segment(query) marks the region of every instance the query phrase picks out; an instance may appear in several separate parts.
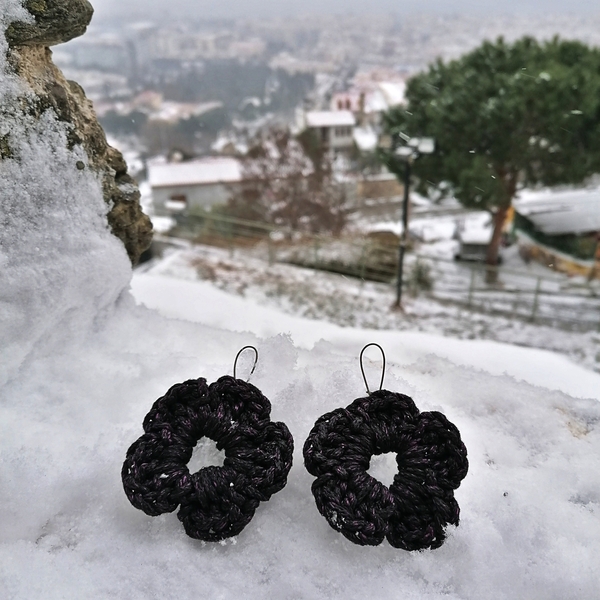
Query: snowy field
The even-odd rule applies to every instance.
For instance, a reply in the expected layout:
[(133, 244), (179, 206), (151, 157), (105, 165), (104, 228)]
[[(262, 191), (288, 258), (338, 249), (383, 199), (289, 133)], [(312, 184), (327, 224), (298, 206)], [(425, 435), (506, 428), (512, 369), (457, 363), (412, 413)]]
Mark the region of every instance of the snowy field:
[[(451, 304), (443, 304), (422, 296), (414, 298), (404, 293), (404, 313), (391, 310), (395, 297), (395, 289), (391, 285), (364, 281), (339, 275), (276, 263), (269, 266), (264, 260), (250, 256), (242, 250), (235, 250), (233, 256), (229, 251), (207, 246), (188, 247), (183, 241), (180, 249), (168, 251), (163, 259), (139, 266), (135, 279), (142, 273), (210, 283), (217, 288), (269, 308), (274, 308), (291, 315), (305, 317), (311, 320), (325, 321), (344, 327), (399, 331), (418, 331), (462, 339), (477, 339), (506, 342), (516, 345), (551, 350), (569, 357), (576, 363), (600, 372), (600, 332), (593, 330), (583, 333), (566, 331), (542, 325), (536, 325), (502, 316), (495, 316), (474, 312)], [(161, 308), (169, 315), (176, 314), (175, 304), (178, 300), (174, 299)]]
[[(0, 596), (8, 600), (196, 598), (223, 599), (342, 599), (360, 598), (510, 600), (518, 599), (596, 600), (600, 583), (600, 375), (558, 353), (483, 340), (462, 340), (434, 333), (374, 329), (358, 322), (352, 327), (285, 313), (254, 298), (229, 293), (195, 277), (175, 277), (159, 270), (133, 276), (124, 248), (108, 231), (100, 185), (88, 169), (76, 170), (76, 160), (87, 161), (83, 149), (66, 150), (66, 129), (51, 116), (25, 122), (22, 115), (10, 122), (12, 157), (0, 161), (0, 425)], [(357, 359), (362, 346), (372, 341), (384, 345), (388, 359), (385, 387), (411, 395), (421, 410), (441, 410), (458, 426), (469, 453), (470, 471), (455, 495), (461, 507), (461, 522), (439, 550), (409, 553), (384, 545), (357, 547), (330, 528), (315, 508), (301, 454), (302, 444), (318, 416), (365, 394)], [(284, 490), (259, 507), (254, 518), (238, 537), (214, 545), (188, 539), (174, 513), (152, 518), (131, 507), (121, 487), (120, 472), (127, 448), (142, 432), (141, 424), (153, 401), (178, 381), (202, 376), (211, 381), (231, 372), (235, 353), (247, 343), (258, 347), (261, 359), (251, 381), (273, 401), (272, 418), (286, 422), (295, 439), (294, 463)], [(0, 60), (0, 109), (8, 120), (22, 90)], [(393, 478), (393, 456), (373, 459), (371, 472), (385, 483)], [(190, 460), (192, 470), (221, 458), (207, 445)], [(376, 352), (366, 363), (370, 379), (377, 381), (379, 364)], [(21, 11), (16, 0), (6, 0), (2, 17)]]

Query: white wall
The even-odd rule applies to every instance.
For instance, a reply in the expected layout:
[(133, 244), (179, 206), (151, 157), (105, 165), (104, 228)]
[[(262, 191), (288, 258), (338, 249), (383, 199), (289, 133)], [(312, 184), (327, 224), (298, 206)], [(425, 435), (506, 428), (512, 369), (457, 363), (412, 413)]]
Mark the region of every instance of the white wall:
[(187, 205), (183, 212), (187, 215), (195, 209), (208, 209), (214, 205), (226, 203), (231, 196), (235, 187), (240, 184), (230, 184), (216, 183), (214, 184), (162, 187), (152, 189), (153, 203), (156, 214), (160, 216), (167, 216), (174, 213), (165, 207), (165, 205), (172, 195), (185, 195), (187, 199)]

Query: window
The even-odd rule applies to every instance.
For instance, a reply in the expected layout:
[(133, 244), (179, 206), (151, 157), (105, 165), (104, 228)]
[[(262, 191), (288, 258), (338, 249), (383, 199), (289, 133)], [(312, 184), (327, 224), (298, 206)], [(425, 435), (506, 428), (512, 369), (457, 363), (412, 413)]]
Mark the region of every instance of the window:
[(187, 205), (187, 196), (184, 194), (177, 193), (179, 194), (171, 194), (165, 204), (165, 208), (172, 211), (181, 211), (185, 209)]

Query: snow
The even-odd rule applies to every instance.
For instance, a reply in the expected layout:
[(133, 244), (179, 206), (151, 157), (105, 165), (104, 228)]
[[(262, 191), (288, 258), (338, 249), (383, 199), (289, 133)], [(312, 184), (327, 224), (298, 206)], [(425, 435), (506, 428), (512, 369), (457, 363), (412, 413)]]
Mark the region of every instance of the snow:
[(389, 107), (393, 107), (402, 104), (405, 98), (406, 84), (402, 82), (380, 82), (379, 86), (384, 96)]
[(221, 102), (208, 102), (193, 104), (195, 103), (183, 103), (168, 101), (163, 101), (160, 105), (159, 109), (150, 113), (149, 119), (156, 121), (164, 121), (172, 123), (176, 123), (181, 120), (188, 119), (194, 116), (200, 116), (204, 114), (220, 108), (223, 106)]
[(355, 126), (356, 121), (351, 111), (343, 110), (338, 110), (334, 111), (308, 111), (305, 117), (307, 127), (323, 127), (346, 126)]
[(414, 218), (410, 223), (410, 231), (420, 239), (426, 242), (432, 242), (442, 240), (448, 240), (452, 239), (456, 232), (456, 219), (451, 217), (436, 218), (438, 219), (426, 218)]
[(374, 233), (379, 232), (390, 232), (394, 234), (399, 237), (403, 234), (403, 222), (385, 220), (372, 223), (365, 226), (365, 231)]
[(353, 138), (358, 148), (362, 151), (374, 151), (377, 146), (378, 136), (372, 127), (355, 127), (353, 131)]
[[(437, 335), (340, 327), (285, 314), (218, 290), (206, 283), (161, 275), (151, 270), (132, 277), (126, 253), (107, 228), (100, 183), (87, 169), (79, 171), (74, 164), (86, 157), (82, 149), (66, 150), (66, 126), (48, 114), (38, 123), (12, 117), (20, 84), (0, 64), (0, 112), (10, 125), (11, 158), (0, 160), (0, 340), (0, 515), (0, 581), (5, 599), (113, 598), (277, 598), (330, 599), (343, 598), (474, 599), (552, 598), (594, 600), (600, 578), (600, 468), (600, 377), (553, 353), (489, 342), (462, 342)], [(408, 553), (383, 545), (372, 549), (355, 546), (330, 528), (316, 510), (310, 491), (311, 478), (302, 465), (302, 444), (317, 417), (364, 394), (357, 358), (363, 344), (381, 342), (389, 356), (385, 387), (411, 395), (422, 410), (442, 410), (459, 428), (469, 452), (470, 472), (455, 495), (461, 507), (461, 522), (440, 550)], [(248, 343), (259, 347), (260, 359), (252, 380), (273, 402), (272, 418), (287, 422), (297, 445), (287, 487), (258, 509), (254, 519), (238, 537), (216, 545), (188, 539), (174, 513), (151, 518), (130, 506), (121, 487), (120, 470), (127, 448), (142, 432), (141, 423), (152, 402), (177, 381), (204, 375), (210, 382), (230, 371), (237, 350)], [(382, 480), (390, 479), (395, 463), (388, 454), (375, 461)], [(371, 381), (379, 378), (378, 356), (369, 354), (366, 366)], [(0, 14), (18, 10), (19, 2), (8, 0)], [(137, 305), (133, 297), (159, 310)]]
[(169, 163), (149, 161), (148, 168), (150, 185), (155, 188), (162, 187), (192, 185), (203, 185), (207, 184), (239, 182), (242, 178), (241, 165), (238, 159), (227, 157), (204, 157), (204, 158), (183, 162), (175, 162)]
[(462, 219), (459, 225), (459, 238), (461, 242), (468, 244), (477, 244), (488, 245), (491, 239), (493, 231), (491, 216), (489, 213), (483, 211), (471, 213)]
[[(151, 217), (154, 232), (158, 234), (167, 232), (175, 226), (175, 220), (171, 217), (164, 217), (153, 215)], [(168, 204), (166, 208), (169, 208)]]
[(531, 220), (537, 229), (548, 235), (591, 232), (600, 230), (600, 187), (588, 189), (574, 189), (557, 191), (549, 190), (531, 191), (527, 190), (519, 193), (519, 197), (514, 203), (516, 211)]
[(563, 356), (550, 352), (510, 346), (491, 341), (451, 339), (425, 333), (372, 330), (340, 326), (286, 314), (243, 298), (226, 293), (205, 282), (193, 282), (159, 275), (139, 274), (133, 278), (131, 288), (136, 300), (168, 317), (188, 320), (205, 325), (242, 333), (250, 333), (260, 338), (271, 338), (284, 333), (297, 348), (311, 349), (322, 340), (327, 340), (336, 350), (349, 356), (367, 339), (383, 346), (394, 359), (403, 363), (428, 359), (435, 347), (435, 355), (444, 358), (457, 365), (464, 365), (496, 375), (508, 375), (516, 380), (561, 391), (575, 397), (600, 399), (600, 375), (575, 365)]

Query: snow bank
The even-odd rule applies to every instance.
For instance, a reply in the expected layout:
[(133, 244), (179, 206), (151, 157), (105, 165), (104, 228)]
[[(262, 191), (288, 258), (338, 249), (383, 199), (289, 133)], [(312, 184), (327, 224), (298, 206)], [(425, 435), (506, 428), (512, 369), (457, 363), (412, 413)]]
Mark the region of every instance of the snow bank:
[[(46, 352), (51, 352), (65, 340), (72, 340), (94, 327), (114, 305), (116, 299), (128, 284), (131, 272), (123, 246), (108, 230), (106, 215), (109, 208), (103, 200), (99, 182), (90, 171), (76, 169), (77, 160), (87, 166), (87, 156), (81, 148), (67, 149), (67, 128), (49, 110), (38, 120), (26, 114), (21, 102), (32, 97), (18, 78), (6, 70), (3, 46), (0, 51), (0, 93), (1, 137), (8, 142), (10, 156), (0, 160), (0, 327), (0, 384), (6, 382), (23, 362)], [(18, 3), (13, 1), (2, 7), (2, 32), (9, 21), (19, 16)]]
[[(0, 161), (1, 214), (0, 348), (0, 585), (4, 599), (112, 598), (298, 598), (319, 600), (340, 598), (473, 599), (555, 598), (584, 600), (597, 598), (600, 545), (600, 402), (573, 397), (550, 387), (565, 388), (577, 395), (593, 387), (564, 387), (563, 382), (584, 381), (584, 372), (567, 363), (553, 363), (554, 379), (548, 374), (549, 354), (497, 345), (474, 346), (468, 352), (442, 338), (381, 333), (390, 360), (385, 387), (412, 395), (421, 410), (442, 410), (460, 429), (469, 452), (470, 472), (455, 495), (461, 507), (461, 522), (440, 550), (408, 553), (383, 545), (372, 549), (355, 546), (330, 528), (316, 510), (310, 491), (311, 478), (302, 466), (301, 447), (317, 416), (364, 394), (357, 358), (362, 345), (374, 340), (372, 331), (334, 329), (321, 323), (299, 321), (290, 327), (280, 314), (261, 315), (258, 307), (211, 294), (206, 287), (170, 287), (164, 279), (134, 278), (134, 292), (149, 302), (169, 296), (175, 320), (136, 304), (126, 289), (131, 274), (121, 243), (108, 233), (98, 181), (73, 165), (85, 154), (63, 150), (65, 131), (49, 114), (39, 123), (13, 122), (10, 131), (14, 157)], [(259, 508), (253, 520), (237, 538), (218, 544), (204, 544), (187, 538), (173, 513), (152, 519), (130, 506), (121, 487), (120, 470), (127, 447), (142, 433), (141, 423), (152, 402), (175, 382), (204, 375), (210, 382), (230, 371), (236, 351), (249, 342), (259, 347), (260, 359), (253, 381), (273, 402), (273, 419), (286, 421), (296, 441), (295, 462), (285, 489)], [(544, 372), (536, 386), (494, 371), (512, 352), (523, 373)], [(19, 84), (2, 72), (1, 110), (8, 112)], [(373, 469), (384, 482), (392, 477), (394, 461), (388, 455), (373, 461)], [(378, 378), (377, 362), (366, 361), (370, 378)]]
[(375, 330), (345, 327), (286, 314), (219, 290), (207, 282), (188, 281), (154, 274), (137, 274), (132, 280), (132, 292), (137, 301), (171, 318), (185, 319), (213, 327), (252, 334), (262, 339), (285, 333), (297, 347), (310, 350), (322, 340), (327, 340), (337, 352), (352, 356), (365, 344), (372, 341), (381, 344), (398, 362), (409, 363), (419, 360), (425, 360), (431, 355), (445, 358), (457, 365), (466, 365), (494, 375), (507, 375), (540, 387), (561, 391), (575, 397), (600, 399), (600, 374), (573, 364), (568, 358), (553, 352), (509, 345), (492, 341), (455, 339), (424, 333)]
[[(347, 403), (364, 392), (356, 356), (361, 344), (345, 346), (327, 338), (306, 351), (284, 334), (263, 338), (180, 320), (168, 320), (144, 308), (122, 303), (118, 312), (81, 348), (65, 346), (61, 355), (43, 357), (26, 365), (12, 382), (2, 388), (0, 419), (5, 427), (0, 445), (2, 493), (0, 497), (0, 578), (9, 598), (46, 599), (70, 597), (165, 598), (304, 598), (315, 599), (387, 597), (422, 598), (504, 599), (525, 598), (596, 599), (600, 535), (600, 474), (598, 467), (600, 404), (464, 366), (430, 354), (407, 360), (389, 348), (386, 387), (410, 394), (422, 410), (441, 409), (459, 427), (469, 451), (470, 471), (456, 495), (461, 507), (461, 522), (440, 550), (409, 554), (384, 545), (374, 548), (358, 548), (330, 529), (315, 507), (309, 490), (312, 479), (302, 466), (301, 446), (317, 416)], [(287, 488), (259, 508), (252, 522), (236, 539), (220, 544), (205, 544), (188, 539), (174, 513), (152, 519), (128, 505), (118, 475), (127, 446), (141, 434), (141, 423), (153, 400), (176, 381), (203, 375), (211, 381), (230, 370), (235, 351), (245, 343), (257, 344), (261, 359), (252, 381), (273, 401), (273, 418), (288, 423), (297, 445)], [(384, 483), (393, 477), (393, 462), (386, 456), (374, 460), (375, 473)], [(369, 355), (368, 374), (372, 382), (378, 378), (377, 354)], [(232, 306), (223, 302), (223, 321)]]

